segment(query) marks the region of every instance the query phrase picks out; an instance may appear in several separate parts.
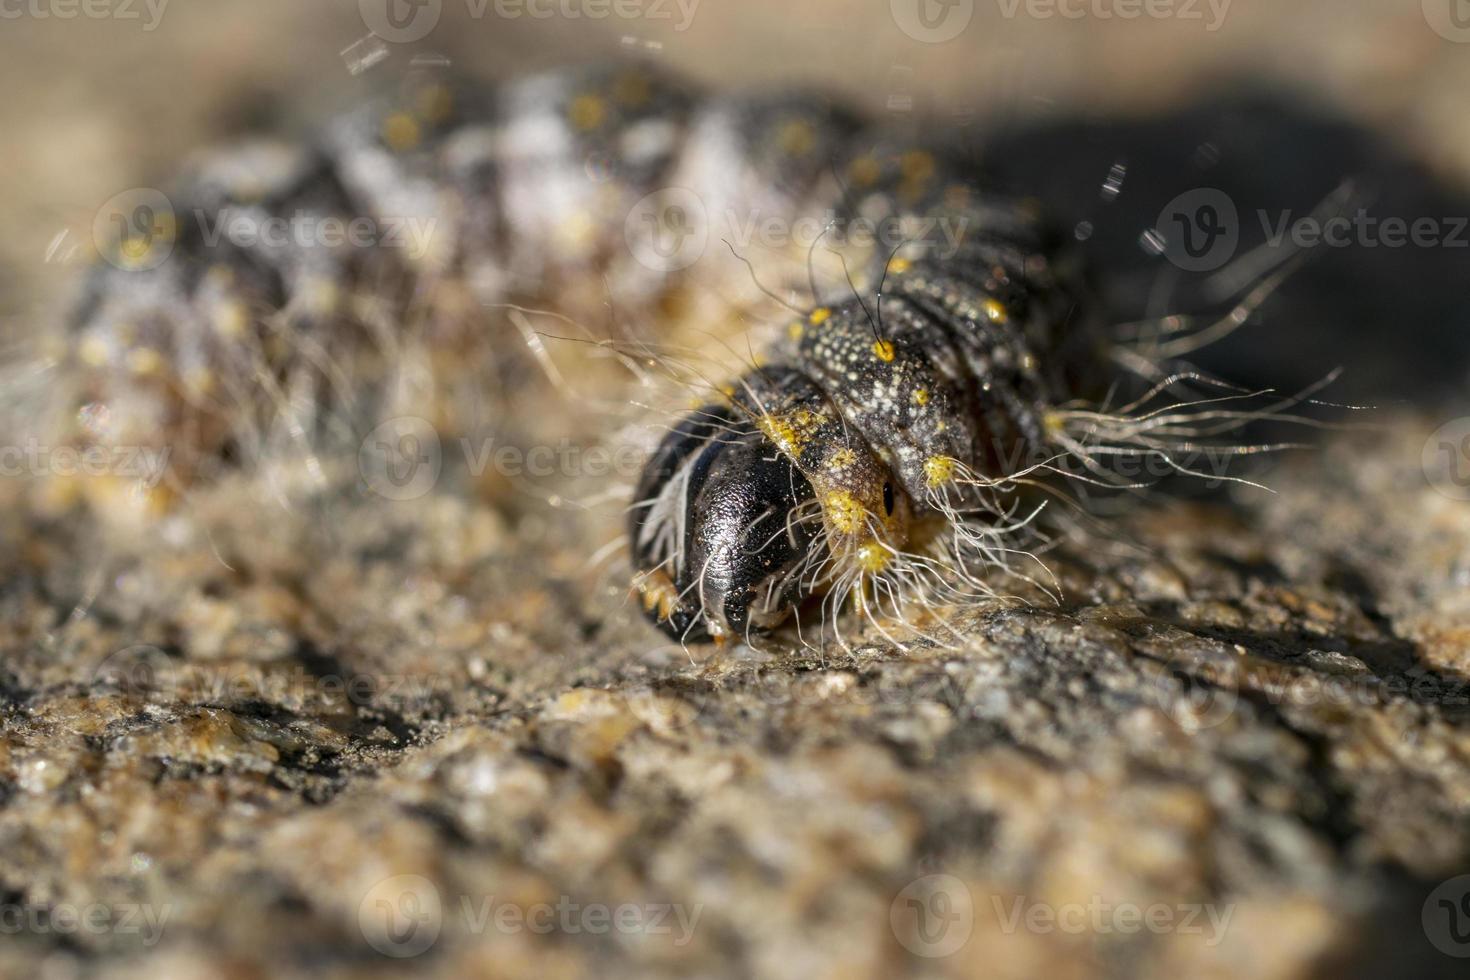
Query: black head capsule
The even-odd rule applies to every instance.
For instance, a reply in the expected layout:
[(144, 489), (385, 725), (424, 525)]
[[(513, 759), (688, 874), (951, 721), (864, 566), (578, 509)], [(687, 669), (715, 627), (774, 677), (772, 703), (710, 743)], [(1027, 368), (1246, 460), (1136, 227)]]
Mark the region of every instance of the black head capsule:
[(778, 449), (748, 424), (731, 420), (725, 410), (710, 408), (696, 414), (669, 434), (646, 468), (630, 523), (633, 555), (638, 573), (635, 582), (648, 617), (672, 638), (685, 642), (743, 636), (779, 626), (802, 596), (801, 573), (807, 566), (820, 533), (820, 521), (797, 521), (798, 508), (815, 497), (810, 484)]

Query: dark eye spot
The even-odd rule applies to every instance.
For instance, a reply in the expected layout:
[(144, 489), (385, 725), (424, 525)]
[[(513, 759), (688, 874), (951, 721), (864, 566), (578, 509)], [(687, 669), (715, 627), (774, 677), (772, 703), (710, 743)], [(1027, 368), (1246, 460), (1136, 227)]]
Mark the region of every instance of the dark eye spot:
[(892, 516), (895, 504), (894, 492), (890, 482), (885, 482), (882, 492), (883, 494), (883, 503), (886, 515)]

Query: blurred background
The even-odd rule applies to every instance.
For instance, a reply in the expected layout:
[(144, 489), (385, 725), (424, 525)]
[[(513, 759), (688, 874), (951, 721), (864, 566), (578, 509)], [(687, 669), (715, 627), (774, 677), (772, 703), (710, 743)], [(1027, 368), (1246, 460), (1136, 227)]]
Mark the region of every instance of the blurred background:
[[(190, 147), (250, 128), (303, 132), (417, 59), (446, 56), (463, 73), (494, 79), (585, 60), (644, 58), (714, 87), (804, 85), (832, 92), (880, 119), (936, 129), (977, 152), (1001, 182), (1038, 195), (1095, 257), (1116, 319), (1219, 307), (1221, 282), (1167, 267), (1145, 236), (1165, 205), (1198, 186), (1224, 187), (1238, 209), (1241, 255), (1284, 216), (1304, 216), (1347, 181), (1376, 216), (1431, 217), (1448, 240), (1454, 215), (1470, 214), (1457, 194), (1470, 167), (1470, 127), (1463, 124), (1463, 94), (1470, 85), (1470, 23), (1461, 0), (1148, 0), (741, 0), (390, 0), (259, 0), (247, 4), (214, 0), (9, 0), (0, 11), (0, 122), (8, 149), (1, 209), (0, 268), (10, 315), (46, 309), (85, 254), (91, 221), (104, 201), (125, 189), (166, 179)], [(1422, 397), (1426, 388), (1457, 391), (1470, 356), (1460, 287), (1470, 232), (1458, 246), (1382, 248), (1355, 243), (1313, 260), (1266, 312), (1273, 327), (1236, 338), (1207, 357), (1242, 383), (1308, 383), (1340, 363), (1350, 369), (1338, 390), (1361, 396)], [(1391, 327), (1396, 357), (1376, 360), (1384, 326)]]

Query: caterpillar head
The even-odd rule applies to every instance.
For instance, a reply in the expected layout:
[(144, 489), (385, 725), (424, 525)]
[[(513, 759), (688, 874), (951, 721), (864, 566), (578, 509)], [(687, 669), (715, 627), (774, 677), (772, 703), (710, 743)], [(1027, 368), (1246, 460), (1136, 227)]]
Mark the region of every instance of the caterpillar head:
[(720, 406), (705, 406), (675, 427), (646, 466), (630, 520), (637, 589), (648, 617), (669, 635), (682, 641), (747, 635), (775, 628), (805, 599), (829, 591), (861, 593), (872, 576), (881, 575), (905, 543), (911, 508), (883, 461), (856, 437), (810, 413), (751, 415)]
[(810, 560), (818, 529), (797, 516), (812, 501), (812, 485), (757, 431), (732, 428), (729, 422), (700, 420), (677, 427), (645, 469), (640, 502), (633, 507), (630, 532), (638, 572), (634, 581), (647, 616), (671, 637), (682, 641), (741, 636), (778, 626), (799, 598), (801, 571)]

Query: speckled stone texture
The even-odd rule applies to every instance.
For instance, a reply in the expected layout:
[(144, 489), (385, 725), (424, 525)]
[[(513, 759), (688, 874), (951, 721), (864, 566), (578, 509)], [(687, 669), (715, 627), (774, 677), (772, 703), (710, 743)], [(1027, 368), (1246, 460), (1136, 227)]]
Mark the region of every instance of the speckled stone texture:
[[(1272, 474), (1276, 495), (1243, 491), (1238, 502), (1145, 504), (1126, 520), (1137, 547), (1063, 549), (1052, 561), (1066, 594), (1061, 604), (1003, 604), (968, 617), (953, 650), (860, 639), (849, 653), (670, 647), (635, 617), (612, 570), (589, 566), (582, 542), (601, 518), (536, 510), (514, 523), (446, 488), (414, 502), (388, 503), (353, 488), (298, 510), (243, 505), (244, 485), (214, 487), (189, 511), (129, 540), (69, 521), (40, 526), (17, 500), (6, 506), (0, 735), (0, 893), (10, 914), (42, 923), (0, 941), (0, 973), (9, 976), (358, 976), (413, 968), (437, 976), (1252, 976), (1375, 976), (1388, 967), (1449, 975), (1461, 964), (1435, 950), (1419, 914), (1432, 889), (1470, 867), (1467, 590), (1470, 508), (1427, 485), (1419, 460), (1425, 431), (1404, 418), (1388, 434), (1343, 436)], [(77, 926), (64, 910), (97, 916), (107, 928)]]

